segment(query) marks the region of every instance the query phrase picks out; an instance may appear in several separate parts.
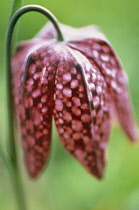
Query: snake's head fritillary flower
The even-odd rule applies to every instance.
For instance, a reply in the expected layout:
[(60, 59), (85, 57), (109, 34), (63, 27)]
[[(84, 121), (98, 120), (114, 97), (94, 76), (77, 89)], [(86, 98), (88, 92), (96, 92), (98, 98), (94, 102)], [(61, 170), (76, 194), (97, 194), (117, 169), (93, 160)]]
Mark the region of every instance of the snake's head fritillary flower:
[(33, 178), (37, 177), (44, 167), (49, 157), (51, 138), (52, 116), (54, 116), (57, 129), (61, 140), (66, 150), (72, 155), (93, 175), (98, 178), (102, 178), (106, 161), (106, 150), (110, 133), (112, 120), (113, 110), (117, 115), (118, 119), (121, 126), (129, 138), (133, 142), (137, 140), (137, 128), (133, 119), (131, 107), (127, 90), (127, 78), (119, 59), (105, 37), (96, 27), (92, 26), (77, 29), (64, 25), (60, 24), (65, 40), (64, 42), (57, 42), (55, 30), (51, 24), (47, 24), (44, 28), (34, 39), (21, 43), (17, 48), (14, 54), (12, 63), (13, 75), (13, 90), (15, 109), (20, 122), (21, 140), (24, 152), (26, 165), (30, 176)]

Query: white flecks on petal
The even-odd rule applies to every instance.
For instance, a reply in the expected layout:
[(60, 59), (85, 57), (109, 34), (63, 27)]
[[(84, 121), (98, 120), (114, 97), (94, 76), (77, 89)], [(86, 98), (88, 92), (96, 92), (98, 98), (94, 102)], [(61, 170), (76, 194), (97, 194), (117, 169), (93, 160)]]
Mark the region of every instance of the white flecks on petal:
[(33, 102), (32, 98), (27, 98), (24, 100), (24, 104), (25, 108), (31, 108), (33, 106)]
[(78, 86), (78, 80), (72, 80), (70, 85), (72, 89), (79, 87)]
[(27, 81), (27, 85), (32, 86), (34, 84), (34, 80), (33, 79), (30, 79)]
[(74, 132), (73, 137), (75, 140), (79, 140), (82, 136), (82, 133), (75, 133)]
[(100, 102), (98, 95), (97, 97), (96, 95), (93, 99), (93, 104), (95, 108), (98, 107), (98, 106)]
[(62, 134), (64, 133), (64, 129), (60, 127), (59, 129), (59, 133)]
[(95, 82), (97, 78), (96, 74), (94, 73), (92, 73), (92, 82)]
[(90, 90), (87, 90), (88, 98), (89, 102), (92, 102), (92, 94)]
[(77, 77), (77, 79), (80, 80), (81, 78), (81, 76), (78, 72)]
[(105, 46), (102, 46), (103, 51), (108, 54), (110, 52), (110, 48), (104, 45)]
[(63, 136), (65, 139), (69, 139), (70, 137), (69, 132), (68, 134), (67, 132), (63, 134)]
[(65, 111), (63, 115), (63, 119), (67, 121), (68, 122), (70, 122), (72, 119), (72, 117), (70, 113)]
[(97, 57), (98, 59), (99, 55), (98, 51), (94, 50), (93, 49), (93, 54), (96, 59)]
[(41, 74), (39, 73), (41, 72), (38, 72), (33, 75), (34, 80), (35, 80), (39, 79)]
[(117, 88), (117, 85), (114, 80), (113, 82), (112, 80), (111, 85), (114, 90), (118, 89)]
[(80, 106), (81, 104), (80, 99), (76, 97), (72, 97), (72, 100), (75, 106)]
[(71, 81), (71, 74), (69, 73), (67, 73), (63, 75), (63, 80), (68, 82)]
[(72, 111), (74, 115), (79, 116), (81, 115), (81, 110), (76, 107), (72, 107)]
[(36, 70), (36, 65), (35, 64), (31, 64), (31, 66), (29, 68), (29, 72), (30, 74), (34, 74)]
[(81, 119), (84, 123), (89, 122), (90, 118), (91, 117), (87, 114), (83, 114), (81, 117)]
[(26, 120), (26, 126), (28, 130), (32, 131), (33, 129), (33, 124), (31, 120)]
[(55, 109), (58, 111), (62, 111), (63, 107), (63, 103), (62, 100), (57, 99), (55, 102)]
[(102, 119), (103, 115), (104, 114), (102, 109), (100, 109), (97, 113), (97, 117), (101, 119)]
[(48, 130), (47, 129), (43, 129), (43, 134), (47, 135), (48, 134)]
[(70, 88), (64, 88), (63, 90), (63, 94), (67, 97), (71, 97), (72, 96), (72, 92)]
[(40, 124), (42, 120), (41, 117), (42, 116), (35, 116), (34, 122), (33, 120), (34, 125), (36, 125), (36, 126)]
[(36, 133), (35, 137), (39, 140), (42, 136), (42, 132), (36, 132)]
[(102, 94), (102, 88), (99, 86), (97, 86), (96, 89), (98, 95)]
[(83, 90), (83, 86), (81, 85), (79, 85), (79, 92), (82, 92)]
[(42, 113), (46, 113), (48, 110), (48, 108), (47, 107), (43, 107), (42, 109)]
[(37, 106), (38, 108), (42, 108), (42, 103), (38, 103)]
[(58, 90), (62, 90), (63, 89), (63, 85), (59, 83), (55, 85), (57, 86), (56, 87)]
[(101, 48), (100, 44), (94, 43), (93, 45), (93, 49), (97, 50), (95, 51), (101, 50)]
[(109, 55), (107, 54), (101, 54), (100, 58), (101, 56), (101, 58), (104, 62), (108, 62), (109, 60)]
[(84, 110), (88, 109), (88, 105), (89, 104), (85, 103), (81, 105), (81, 109)]
[(85, 96), (81, 93), (79, 93), (79, 97), (82, 98)]
[(93, 92), (95, 89), (95, 84), (94, 83), (91, 83), (90, 82), (89, 87)]
[(72, 105), (73, 104), (69, 101), (67, 101), (66, 105), (68, 106), (66, 107), (71, 107)]
[(44, 76), (46, 71), (46, 67), (45, 66), (42, 70), (41, 79), (40, 79), (43, 84), (43, 82), (45, 77)]
[(47, 98), (47, 96), (45, 95), (41, 97), (41, 102), (44, 103), (46, 102)]
[(84, 160), (85, 156), (85, 152), (81, 151), (83, 150), (77, 149), (74, 153), (77, 158), (81, 161)]
[(64, 122), (62, 118), (59, 118), (58, 121), (60, 124), (63, 124)]
[(75, 67), (72, 67), (70, 72), (73, 74), (76, 74), (77, 72)]
[(107, 145), (107, 142), (100, 142), (100, 144), (99, 144), (101, 149), (106, 149)]
[(78, 120), (73, 120), (72, 122), (72, 126), (73, 130), (80, 131), (84, 128), (83, 127), (82, 123)]
[(91, 116), (94, 117), (96, 117), (96, 110), (92, 110), (91, 112)]
[(38, 89), (34, 91), (33, 90), (32, 97), (35, 98), (36, 98), (40, 96), (41, 95), (41, 91)]

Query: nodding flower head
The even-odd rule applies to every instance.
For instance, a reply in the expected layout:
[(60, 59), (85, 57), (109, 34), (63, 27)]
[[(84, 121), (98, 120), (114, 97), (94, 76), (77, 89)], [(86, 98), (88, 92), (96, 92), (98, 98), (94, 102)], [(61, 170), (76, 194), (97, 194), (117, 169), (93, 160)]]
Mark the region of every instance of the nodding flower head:
[(59, 25), (66, 41), (57, 41), (55, 29), (51, 24), (47, 24), (37, 36), (31, 40), (23, 42), (17, 47), (12, 59), (13, 91), (15, 109), (17, 117), (20, 123), (21, 139), (25, 157), (25, 161), (29, 175), (33, 178), (37, 177), (40, 173), (48, 160), (50, 151), (51, 139), (52, 116), (54, 116), (57, 129), (61, 140), (66, 150), (78, 160), (84, 167), (88, 171), (97, 178), (102, 178), (106, 161), (106, 150), (110, 133), (112, 121), (111, 117), (116, 113), (121, 126), (129, 138), (133, 142), (137, 140), (137, 131), (132, 114), (127, 88), (127, 78), (118, 57), (105, 37), (96, 27), (92, 26), (77, 29), (64, 25)]

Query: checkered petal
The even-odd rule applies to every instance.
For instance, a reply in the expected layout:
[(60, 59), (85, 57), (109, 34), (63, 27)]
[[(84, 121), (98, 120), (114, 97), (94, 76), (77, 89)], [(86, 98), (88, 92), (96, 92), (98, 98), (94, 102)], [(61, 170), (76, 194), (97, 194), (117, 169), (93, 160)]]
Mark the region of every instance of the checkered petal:
[(114, 106), (120, 123), (125, 132), (131, 141), (136, 141), (138, 140), (137, 127), (134, 121), (133, 115), (128, 92), (127, 83), (127, 78), (125, 73), (119, 60), (119, 59), (108, 42), (95, 38), (91, 38), (93, 39), (83, 39), (79, 41), (70, 41), (68, 45), (74, 49), (78, 50), (79, 51), (94, 62), (100, 70), (101, 72), (104, 77), (108, 87), (109, 92), (113, 101)]
[[(50, 150), (51, 134), (52, 119), (53, 105), (53, 97), (54, 91), (55, 75), (57, 67), (57, 59), (53, 50), (49, 49), (47, 51), (47, 47), (43, 47), (38, 49), (29, 55), (26, 66), (24, 63), (19, 69), (18, 75), (14, 74), (14, 80), (18, 82), (14, 82), (14, 95), (16, 110), (18, 117), (20, 121), (21, 135), (21, 140), (24, 152), (26, 165), (30, 176), (34, 179), (41, 172), (48, 160)], [(16, 70), (15, 65), (17, 60), (13, 60), (13, 69)]]
[(99, 178), (103, 177), (105, 162), (106, 164), (106, 156), (105, 151), (106, 149), (111, 126), (110, 113), (110, 101), (108, 89), (104, 78), (99, 70), (93, 62), (88, 60), (80, 53), (76, 51), (68, 48), (64, 51), (62, 47), (61, 50), (57, 53), (61, 54), (61, 59), (58, 65), (55, 81), (56, 88), (55, 93), (55, 97), (54, 115), (57, 128), (62, 142), (67, 150), (92, 174)]

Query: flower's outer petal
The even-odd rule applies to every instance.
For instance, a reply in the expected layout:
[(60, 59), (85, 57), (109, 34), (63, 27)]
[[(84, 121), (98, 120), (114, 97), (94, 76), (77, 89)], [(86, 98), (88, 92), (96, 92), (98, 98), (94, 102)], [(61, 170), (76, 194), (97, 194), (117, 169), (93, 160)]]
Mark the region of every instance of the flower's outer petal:
[(98, 178), (102, 177), (104, 172), (104, 168), (106, 160), (105, 153), (109, 136), (111, 124), (110, 115), (110, 101), (107, 88), (106, 83), (98, 68), (93, 63), (91, 64), (80, 52), (67, 48), (64, 53), (64, 49), (63, 48), (57, 52), (61, 55), (61, 60), (58, 65), (56, 77), (55, 81), (56, 89), (54, 97), (55, 101), (54, 115), (57, 128), (61, 139), (64, 146), (90, 173)]
[[(15, 78), (17, 79), (17, 74), (20, 78), (21, 77), (20, 73), (24, 73), (25, 66), (29, 55), (33, 52), (39, 48), (41, 48), (43, 46), (50, 46), (53, 42), (54, 44), (55, 40), (52, 40), (52, 37), (50, 24), (47, 24), (49, 25), (45, 27), (45, 40), (44, 38), (40, 36), (40, 37), (37, 36), (32, 39), (27, 41), (23, 41), (18, 44), (13, 55), (12, 61), (12, 65), (14, 68), (12, 70)], [(20, 72), (19, 70), (20, 68)]]
[(137, 127), (134, 121), (130, 102), (127, 87), (127, 78), (125, 73), (122, 68), (122, 66), (117, 56), (114, 52), (111, 46), (105, 41), (98, 39), (85, 39), (81, 41), (70, 41), (68, 45), (73, 48), (80, 51), (82, 53), (88, 58), (92, 60), (98, 67), (102, 73), (104, 77), (110, 92), (112, 99), (114, 103), (115, 109), (117, 113), (121, 126), (122, 127), (129, 138), (129, 139), (133, 141), (137, 141), (138, 137), (137, 132)]
[[(25, 156), (25, 160), (29, 174), (33, 178), (37, 177), (44, 167), (48, 159), (49, 155), (50, 148), (51, 130), (51, 126), (53, 107), (53, 101), (55, 73), (57, 66), (58, 61), (57, 60), (54, 52), (50, 49), (46, 50), (47, 49), (44, 47), (37, 50), (29, 56), (26, 67), (26, 71), (23, 73), (21, 69), (19, 68), (21, 78), (13, 85), (15, 85), (14, 89), (19, 88), (18, 95), (14, 95), (15, 102), (18, 114), (20, 119), (21, 135), (22, 144), (24, 151)], [(21, 85), (18, 87), (18, 83)], [(14, 64), (13, 67), (14, 70)]]
[[(61, 24), (59, 24), (61, 30), (63, 35), (64, 35), (64, 40), (66, 41), (77, 40), (81, 40), (87, 38), (98, 38), (102, 40), (107, 40), (103, 33), (101, 32), (97, 26), (93, 25), (86, 26), (81, 28), (75, 28), (67, 25)], [(52, 23), (47, 23), (36, 36), (36, 38), (45, 39), (56, 39), (57, 33)]]
[[(22, 92), (22, 88), (21, 83), (23, 82), (24, 78), (24, 76), (26, 65), (29, 55), (38, 49), (44, 46), (49, 46), (51, 42), (38, 40), (28, 40), (30, 41), (22, 42), (18, 45), (14, 54), (12, 58), (12, 79), (13, 89), (14, 101), (15, 105), (18, 105), (20, 100), (21, 100)], [(16, 112), (16, 109), (13, 110)]]

